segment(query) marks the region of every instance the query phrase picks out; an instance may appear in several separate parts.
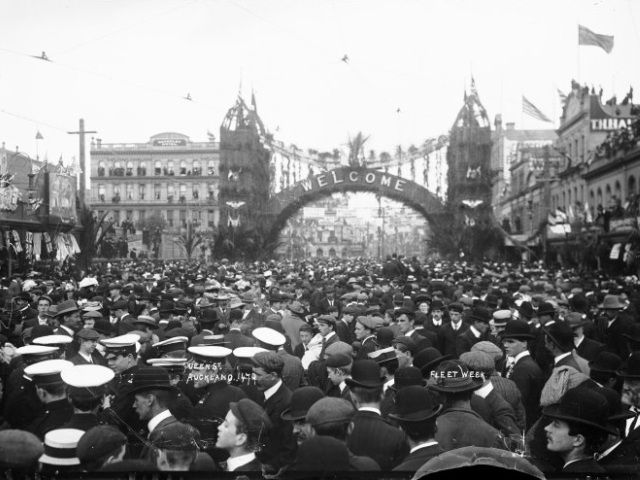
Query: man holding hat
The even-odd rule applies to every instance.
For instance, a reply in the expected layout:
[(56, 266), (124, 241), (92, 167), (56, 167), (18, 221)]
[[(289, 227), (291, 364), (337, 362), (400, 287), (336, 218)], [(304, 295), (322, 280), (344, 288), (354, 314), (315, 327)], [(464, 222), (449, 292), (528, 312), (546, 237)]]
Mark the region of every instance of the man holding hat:
[(383, 383), (381, 379), (380, 367), (374, 360), (369, 359), (365, 360), (356, 360), (353, 365), (351, 378), (346, 379), (346, 383), (350, 388), (357, 411), (352, 420), (352, 429), (347, 440), (347, 446), (354, 454), (368, 456), (377, 462), (382, 470), (389, 470), (398, 465), (407, 454), (409, 449), (404, 434), (387, 422), (382, 416), (380, 408)]
[(256, 452), (264, 441), (266, 434), (272, 427), (269, 417), (261, 406), (251, 400), (245, 398), (230, 403), (228, 411), (223, 422), (219, 425), (216, 446), (221, 449), (226, 450), (229, 454), (226, 471), (262, 471), (262, 465), (256, 456)]
[(96, 349), (100, 336), (94, 329), (83, 328), (76, 333), (76, 338), (79, 345), (78, 353), (69, 359), (74, 365), (81, 365), (92, 364), (106, 366), (107, 362), (101, 354)]
[(396, 395), (396, 406), (394, 412), (388, 416), (397, 421), (407, 436), (410, 449), (410, 453), (401, 463), (392, 470), (396, 471), (403, 471), (414, 472), (430, 459), (444, 452), (435, 438), (436, 426), (436, 418), (443, 406), (437, 403), (427, 389), (417, 385), (411, 385), (399, 390)]

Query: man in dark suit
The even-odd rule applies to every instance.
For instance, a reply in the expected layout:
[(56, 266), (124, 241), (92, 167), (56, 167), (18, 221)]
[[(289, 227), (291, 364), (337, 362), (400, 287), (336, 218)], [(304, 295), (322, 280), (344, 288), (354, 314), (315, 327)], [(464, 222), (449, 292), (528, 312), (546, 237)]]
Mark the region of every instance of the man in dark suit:
[(594, 361), (597, 356), (605, 349), (605, 345), (592, 339), (585, 337), (584, 332), (584, 327), (588, 322), (581, 313), (575, 312), (570, 312), (565, 317), (564, 321), (572, 327), (574, 334), (574, 339), (575, 349), (578, 355), (590, 362)]
[(272, 424), (272, 428), (268, 432), (265, 446), (258, 455), (258, 458), (269, 472), (279, 472), (292, 463), (295, 458), (296, 443), (293, 434), (293, 424), (282, 419), (281, 413), (290, 406), (292, 392), (286, 386), (281, 378), (284, 362), (281, 356), (272, 351), (256, 353), (253, 357), (253, 373), (255, 374), (257, 387), (263, 393), (264, 401), (264, 409)]
[(316, 307), (314, 313), (325, 315), (334, 312), (338, 312), (339, 317), (340, 316), (342, 308), (340, 301), (336, 299), (335, 292), (335, 286), (331, 285), (327, 285), (324, 290), (325, 296), (321, 298)]
[(627, 348), (628, 343), (623, 335), (630, 332), (632, 324), (626, 316), (621, 313), (626, 306), (619, 299), (618, 295), (606, 295), (602, 303), (598, 307), (604, 314), (596, 320), (596, 329), (599, 341), (603, 342), (606, 346), (606, 350), (617, 355), (623, 359), (627, 358), (630, 353)]
[(319, 333), (322, 337), (322, 344), (319, 356), (319, 360), (324, 360), (326, 348), (332, 344), (340, 341), (340, 339), (335, 332), (336, 318), (331, 315), (320, 315), (316, 320), (317, 328)]
[(306, 324), (300, 327), (300, 338), (301, 342), (294, 348), (293, 354), (297, 357), (301, 359), (303, 358), (308, 349), (308, 345), (314, 335), (313, 329), (310, 325)]
[(255, 345), (255, 340), (243, 334), (241, 328), (242, 324), (242, 320), (234, 320), (231, 324), (229, 331), (224, 336), (225, 346), (232, 350), (239, 347), (250, 347)]
[(399, 390), (396, 396), (394, 413), (389, 414), (390, 419), (396, 420), (407, 436), (410, 449), (409, 455), (397, 466), (392, 470), (399, 471), (415, 472), (430, 459), (444, 452), (444, 451), (435, 439), (436, 423), (436, 417), (442, 409), (442, 405), (436, 403), (431, 393), (426, 389), (417, 385), (411, 385)]
[(490, 311), (483, 307), (473, 307), (470, 315), (468, 319), (471, 324), (468, 330), (459, 335), (456, 339), (456, 351), (458, 358), (462, 353), (470, 351), (472, 346), (480, 341), (491, 340), (489, 325), (492, 318)]
[[(434, 346), (434, 342), (437, 342), (437, 334), (431, 331), (422, 329), (418, 330), (415, 325), (415, 315), (413, 311), (407, 308), (403, 307), (396, 310), (395, 315), (396, 320), (399, 329), (398, 336), (405, 336), (411, 339), (415, 344), (424, 343), (425, 347)], [(428, 339), (428, 343), (423, 340)]]
[(100, 335), (95, 330), (91, 329), (83, 328), (76, 335), (76, 339), (79, 345), (78, 353), (69, 359), (74, 365), (83, 365), (92, 364), (101, 365), (106, 367), (107, 362), (104, 358), (96, 349)]
[(385, 420), (382, 416), (380, 410), (380, 404), (382, 393), (382, 382), (380, 378), (380, 367), (374, 360), (355, 360), (352, 369), (352, 377), (345, 380), (350, 388), (357, 410), (352, 420), (352, 429), (347, 440), (347, 445), (350, 451), (357, 455), (367, 456), (375, 460), (383, 471), (390, 470), (397, 466), (405, 458), (409, 451), (408, 445), (404, 434)]
[(351, 370), (353, 362), (353, 358), (347, 354), (337, 353), (328, 357), (325, 362), (329, 382), (327, 395), (341, 398), (353, 403), (350, 387), (346, 384), (346, 379), (350, 378)]
[(449, 314), (451, 321), (443, 325), (438, 332), (437, 347), (439, 351), (446, 355), (458, 358), (462, 352), (458, 352), (456, 345), (457, 336), (459, 336), (469, 329), (469, 325), (462, 320), (463, 305), (457, 302), (449, 305)]
[(544, 374), (539, 366), (530, 355), (527, 342), (534, 338), (529, 326), (524, 320), (511, 320), (507, 325), (502, 335), (502, 341), (509, 359), (506, 374), (506, 378), (513, 380), (520, 391), (525, 411), (526, 429), (528, 430), (533, 425), (540, 415), (540, 394), (545, 381)]

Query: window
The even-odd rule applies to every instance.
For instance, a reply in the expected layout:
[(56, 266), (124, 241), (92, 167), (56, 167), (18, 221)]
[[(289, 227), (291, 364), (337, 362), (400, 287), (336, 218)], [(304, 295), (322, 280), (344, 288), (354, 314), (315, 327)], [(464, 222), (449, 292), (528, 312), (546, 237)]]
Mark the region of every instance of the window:
[(198, 185), (194, 185), (192, 188), (192, 195), (193, 199), (199, 199), (199, 190)]
[(113, 212), (112, 217), (116, 226), (119, 226), (120, 220), (120, 211), (118, 210), (113, 210)]
[(597, 191), (597, 195), (596, 199), (597, 203), (597, 207), (602, 207), (603, 200), (603, 196), (602, 191), (600, 187), (598, 187)]
[(133, 219), (133, 211), (131, 210), (127, 210), (126, 213), (126, 218), (129, 222), (130, 221)]
[(162, 168), (161, 163), (159, 160), (155, 162), (154, 167), (154, 175), (158, 176), (161, 175), (162, 175)]
[(147, 175), (146, 162), (141, 162), (139, 166), (138, 167), (137, 172), (139, 176), (145, 176)]
[(628, 179), (628, 195), (626, 196), (630, 196), (635, 195), (636, 191), (636, 182), (635, 178), (632, 174)]
[(187, 175), (187, 169), (186, 162), (187, 161), (183, 160), (181, 161), (180, 162), (180, 175)]
[(185, 184), (181, 184), (179, 187), (179, 193), (180, 201), (184, 203), (186, 200), (187, 191), (186, 186)]
[(126, 176), (132, 176), (133, 174), (133, 162), (129, 161), (128, 163), (127, 161), (126, 172)]
[(129, 200), (133, 200), (133, 192), (134, 188), (132, 184), (127, 184), (125, 188), (126, 195), (126, 199)]
[(183, 209), (182, 208), (179, 212), (180, 225), (184, 227), (186, 227), (187, 217), (187, 210)]
[(160, 184), (154, 184), (154, 199), (156, 200), (160, 200), (161, 198), (161, 188)]
[(168, 202), (172, 202), (174, 199), (175, 193), (175, 189), (173, 184), (169, 184), (167, 187), (167, 198)]
[(213, 160), (209, 160), (207, 168), (207, 174), (211, 176), (214, 175), (215, 175), (215, 171), (214, 162)]
[(139, 187), (139, 199), (141, 200), (145, 200), (145, 195), (146, 187), (144, 184), (140, 184)]
[(201, 164), (199, 160), (194, 160), (193, 162), (192, 171), (192, 175), (197, 176), (203, 175), (202, 174), (202, 169)]
[(100, 161), (98, 167), (98, 176), (100, 176), (101, 177), (106, 175), (106, 165), (104, 161)]
[(113, 194), (112, 201), (113, 203), (117, 203), (121, 200), (120, 191), (120, 186), (118, 185), (114, 185), (113, 190)]
[(139, 221), (142, 222), (145, 220), (146, 215), (146, 211), (144, 210), (139, 210)]
[(173, 227), (174, 225), (174, 210), (167, 210), (167, 223), (169, 227)]
[(602, 205), (606, 208), (608, 208), (610, 206), (612, 194), (610, 186), (607, 183), (605, 190), (605, 205)]
[(167, 168), (167, 174), (170, 175), (175, 175), (175, 165), (173, 160), (169, 160)]
[(214, 226), (214, 210), (208, 210), (207, 214), (208, 226), (209, 228), (213, 228)]
[(215, 200), (215, 193), (214, 186), (210, 184), (208, 186), (208, 192), (207, 196), (208, 200), (212, 201)]
[(116, 176), (124, 176), (124, 169), (121, 162), (119, 161), (115, 161), (114, 166), (114, 170), (113, 175)]
[(106, 189), (104, 185), (98, 185), (98, 193), (99, 201), (103, 203), (105, 202), (106, 194)]

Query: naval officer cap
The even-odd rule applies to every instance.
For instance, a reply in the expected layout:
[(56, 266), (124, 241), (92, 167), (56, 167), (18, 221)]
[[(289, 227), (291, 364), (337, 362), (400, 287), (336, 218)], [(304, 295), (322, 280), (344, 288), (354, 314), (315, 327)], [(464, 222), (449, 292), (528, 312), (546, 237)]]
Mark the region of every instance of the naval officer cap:
[(89, 364), (85, 365), (79, 365), (73, 366), (62, 371), (60, 375), (63, 382), (69, 386), (68, 391), (70, 397), (80, 400), (89, 400), (99, 398), (104, 394), (104, 386), (114, 378), (115, 374), (111, 369), (101, 365)]
[(20, 347), (16, 349), (16, 354), (22, 357), (26, 364), (31, 364), (37, 362), (56, 358), (59, 354), (58, 348), (56, 347), (41, 345), (25, 345), (27, 346)]
[(188, 348), (189, 353), (191, 353), (195, 361), (200, 363), (207, 364), (221, 363), (230, 355), (232, 354), (232, 350), (228, 348), (220, 346), (194, 346)]
[(252, 334), (257, 340), (266, 345), (276, 347), (282, 346), (286, 341), (286, 337), (281, 333), (271, 328), (265, 327), (260, 327), (253, 330)]
[(61, 376), (61, 372), (74, 366), (71, 362), (64, 360), (55, 359), (51, 360), (47, 360), (35, 363), (26, 367), (24, 370), (24, 374), (34, 382), (38, 386), (43, 386), (59, 384), (63, 383)]
[(139, 341), (140, 339), (139, 335), (133, 334), (125, 334), (123, 335), (106, 339), (102, 339), (100, 342), (106, 349), (105, 355), (112, 354), (125, 356), (130, 354), (134, 355), (139, 351), (140, 345)]
[(261, 347), (238, 347), (233, 350), (233, 356), (238, 359), (251, 360), (254, 356), (256, 354), (260, 352), (265, 352), (269, 350)]
[(159, 367), (163, 368), (172, 374), (177, 373), (183, 373), (187, 360), (187, 358), (154, 358), (152, 359), (148, 359), (147, 362), (150, 366)]
[(177, 351), (182, 351), (186, 350), (189, 339), (185, 336), (176, 336), (153, 344), (152, 347), (157, 349), (159, 354), (162, 355)]
[(53, 334), (55, 335), (47, 335), (37, 338), (33, 340), (33, 344), (40, 345), (49, 346), (59, 348), (64, 348), (73, 341), (72, 337), (65, 335)]

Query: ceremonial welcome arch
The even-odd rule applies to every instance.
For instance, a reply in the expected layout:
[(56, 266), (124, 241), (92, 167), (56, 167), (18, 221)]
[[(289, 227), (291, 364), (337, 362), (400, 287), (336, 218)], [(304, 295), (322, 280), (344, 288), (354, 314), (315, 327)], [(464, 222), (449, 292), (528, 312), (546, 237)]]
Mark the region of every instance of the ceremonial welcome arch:
[(435, 215), (443, 212), (443, 204), (436, 196), (425, 188), (414, 182), (379, 170), (362, 167), (340, 167), (335, 169), (315, 175), (301, 181), (271, 197), (266, 210), (271, 218), (269, 237), (275, 240), (291, 216), (306, 204), (337, 192), (372, 192), (399, 201), (416, 210), (428, 220)]

